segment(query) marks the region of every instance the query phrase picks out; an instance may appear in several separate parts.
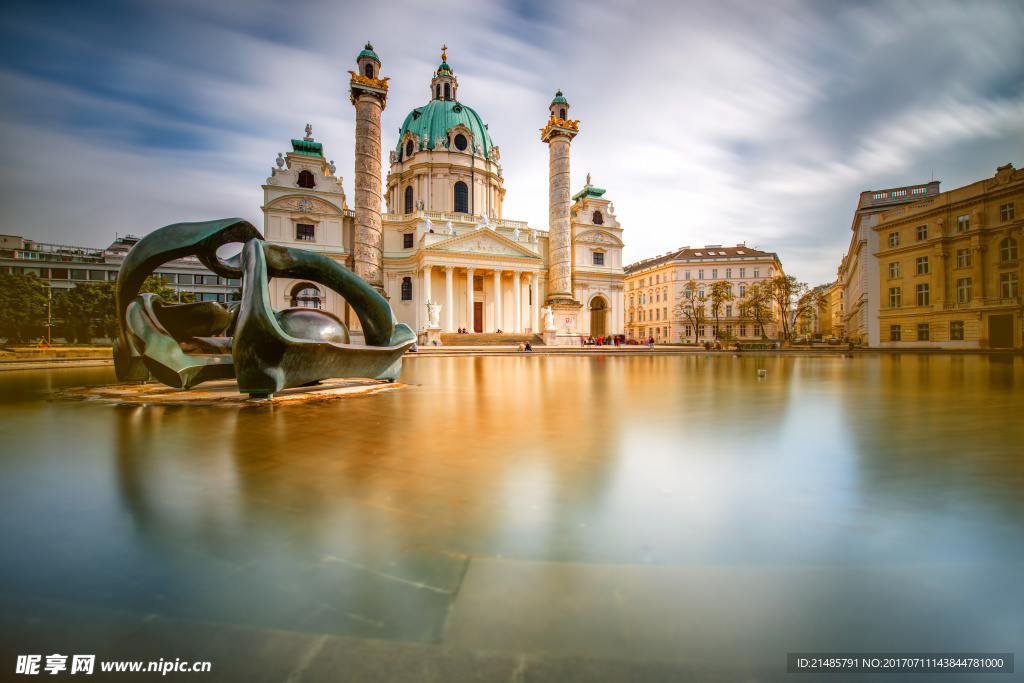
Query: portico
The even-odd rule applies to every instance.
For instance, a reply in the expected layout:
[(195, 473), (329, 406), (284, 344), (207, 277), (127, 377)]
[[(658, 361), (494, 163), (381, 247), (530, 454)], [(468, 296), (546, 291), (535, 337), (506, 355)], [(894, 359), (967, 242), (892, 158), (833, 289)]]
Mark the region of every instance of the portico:
[[(417, 286), (424, 309), (427, 301), (433, 301), (441, 305), (440, 321), (443, 332), (454, 332), (461, 328), (473, 332), (495, 333), (499, 331), (509, 333), (535, 333), (538, 329), (540, 299), (536, 287), (541, 281), (541, 271), (533, 264), (510, 268), (486, 263), (480, 258), (471, 263), (462, 264), (427, 261), (420, 266)], [(427, 323), (426, 313), (416, 310), (415, 318), (419, 324), (419, 331), (425, 331)]]

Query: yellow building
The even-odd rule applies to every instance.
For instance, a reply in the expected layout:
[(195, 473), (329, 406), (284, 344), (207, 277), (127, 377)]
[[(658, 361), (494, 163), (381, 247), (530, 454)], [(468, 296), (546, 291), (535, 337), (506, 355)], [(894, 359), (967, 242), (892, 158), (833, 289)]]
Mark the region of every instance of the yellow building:
[(844, 316), (845, 314), (845, 290), (840, 272), (840, 276), (828, 291), (828, 300), (831, 318), (831, 326), (830, 335), (840, 339), (844, 338), (845, 334)]
[[(676, 306), (682, 301), (687, 282), (693, 280), (704, 296), (715, 281), (723, 280), (731, 283), (736, 299), (725, 304), (719, 322), (725, 332), (741, 340), (756, 341), (761, 339), (763, 329), (755, 322), (743, 319), (739, 314), (739, 305), (751, 284), (764, 282), (784, 273), (777, 254), (762, 251), (740, 244), (733, 247), (715, 245), (693, 248), (687, 247), (629, 265), (625, 268), (626, 336), (632, 339), (655, 338), (656, 342), (670, 342), (693, 341), (695, 334), (701, 342), (715, 339), (715, 320), (709, 311), (706, 324), (694, 329), (690, 322), (677, 315)], [(765, 324), (764, 334), (773, 339), (777, 336), (776, 322)]]
[(878, 240), (881, 347), (1022, 348), (1021, 259), (1022, 227), (1024, 223), (1024, 172), (1008, 164), (997, 169), (996, 176), (883, 213), (874, 227)]

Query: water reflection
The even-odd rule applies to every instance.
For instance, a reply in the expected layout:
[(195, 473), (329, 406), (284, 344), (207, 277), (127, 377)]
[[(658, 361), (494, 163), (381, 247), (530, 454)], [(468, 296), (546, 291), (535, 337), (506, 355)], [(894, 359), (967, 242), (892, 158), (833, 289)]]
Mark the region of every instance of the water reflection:
[(694, 356), (421, 358), (407, 364), (404, 390), (311, 405), (248, 408), (136, 407), (41, 402), (42, 391), (74, 378), (39, 372), (3, 386), (9, 400), (0, 413), (0, 542), (26, 549), (19, 557), (0, 560), (0, 583), (10, 592), (113, 609), (292, 631), (428, 642), (485, 650), (514, 649), (712, 662), (739, 642), (751, 662), (771, 661), (781, 651), (966, 647), (971, 642), (991, 651), (1021, 624), (1024, 514), (1020, 379), (1024, 374), (1022, 359), (975, 356), (762, 357)]

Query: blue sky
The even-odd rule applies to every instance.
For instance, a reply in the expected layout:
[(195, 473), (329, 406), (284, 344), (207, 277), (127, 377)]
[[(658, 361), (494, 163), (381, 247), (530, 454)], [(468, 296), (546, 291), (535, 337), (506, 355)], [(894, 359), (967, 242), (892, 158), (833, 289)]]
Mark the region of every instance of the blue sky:
[(687, 245), (743, 243), (778, 252), (787, 271), (812, 285), (831, 280), (849, 243), (852, 214), (860, 192), (939, 179), (947, 190), (991, 176), (1002, 163), (1024, 164), (1024, 3), (1008, 2), (615, 2), (399, 2), (353, 3), (270, 0), (148, 2), (38, 2), (6, 5), (0, 20), (0, 140), (6, 161), (0, 169), (0, 232), (54, 242), (104, 246), (118, 233), (142, 234), (168, 223), (240, 215), (261, 226), (261, 187), (277, 154), (310, 122), (351, 195), (354, 113), (347, 94), (348, 72), (364, 42), (371, 40), (391, 81), (383, 122), (385, 159), (407, 112), (425, 102), (442, 43), (459, 80), (461, 101), (480, 112), (501, 152), (507, 191), (504, 215), (547, 227), (547, 150), (538, 138), (554, 90), (562, 88), (582, 129), (572, 149), (573, 190), (581, 188), (588, 172), (613, 202), (626, 232), (627, 263)]

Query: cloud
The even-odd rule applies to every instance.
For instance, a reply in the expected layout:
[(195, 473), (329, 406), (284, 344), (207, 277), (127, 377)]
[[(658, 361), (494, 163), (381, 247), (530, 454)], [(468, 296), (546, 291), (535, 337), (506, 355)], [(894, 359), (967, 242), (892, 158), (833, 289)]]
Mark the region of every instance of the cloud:
[(53, 241), (105, 245), (116, 232), (138, 232), (175, 221), (241, 215), (260, 224), (261, 187), (274, 158), (309, 122), (351, 190), (354, 114), (347, 93), (347, 73), (364, 41), (372, 39), (392, 86), (382, 122), (386, 155), (407, 112), (424, 103), (443, 42), (459, 81), (460, 99), (481, 113), (501, 151), (507, 190), (504, 215), (547, 227), (547, 150), (538, 137), (555, 89), (563, 89), (582, 128), (572, 147), (573, 190), (580, 188), (588, 171), (613, 201), (627, 235), (626, 259), (637, 260), (689, 244), (748, 242), (779, 253), (788, 272), (813, 283), (831, 280), (849, 239), (849, 224), (859, 191), (926, 182), (934, 171), (947, 190), (990, 176), (998, 164), (1023, 162), (1024, 66), (1018, 42), (1024, 28), (1024, 10), (1018, 2), (812, 2), (628, 3), (617, 0), (565, 3), (474, 1), (336, 4), (188, 0), (134, 5), (79, 3), (13, 6), (0, 19), (1, 140), (6, 158), (3, 171), (2, 231)]

